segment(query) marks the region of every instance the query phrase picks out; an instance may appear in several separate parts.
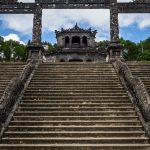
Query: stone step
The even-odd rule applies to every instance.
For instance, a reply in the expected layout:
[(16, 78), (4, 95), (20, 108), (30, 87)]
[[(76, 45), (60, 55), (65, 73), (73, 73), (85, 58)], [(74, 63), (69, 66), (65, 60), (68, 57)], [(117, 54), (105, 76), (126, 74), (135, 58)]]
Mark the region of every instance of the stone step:
[(37, 94), (38, 94), (40, 93), (45, 95), (46, 94), (50, 95), (57, 94), (61, 94), (59, 93), (64, 94), (73, 94), (71, 93), (78, 94), (83, 94), (81, 93), (85, 94), (85, 93), (93, 95), (94, 94), (101, 94), (99, 95), (103, 94), (108, 93), (108, 95), (113, 93), (114, 94), (120, 94), (118, 95), (122, 94), (126, 94), (126, 91), (124, 90), (117, 90), (111, 89), (113, 90), (109, 89), (111, 90), (101, 89), (91, 89), (93, 88), (89, 89), (78, 89), (80, 90), (76, 89), (72, 89), (70, 88), (65, 90), (61, 89), (60, 90), (58, 89), (59, 90), (55, 89), (57, 90), (51, 89), (35, 89), (37, 90), (29, 89), (31, 90), (27, 89), (26, 91), (26, 95), (30, 94), (31, 92), (33, 96), (35, 92)]
[(116, 100), (116, 101), (125, 100), (129, 102), (129, 99), (127, 95), (115, 96), (109, 95), (111, 96), (86, 96), (88, 95), (84, 96), (62, 96), (64, 97), (60, 96), (49, 96), (51, 97), (47, 96), (41, 96), (43, 95), (39, 96), (31, 96), (27, 95), (29, 96), (25, 96), (24, 95), (23, 100), (30, 100), (28, 101), (33, 100), (51, 100), (49, 101), (56, 100), (54, 101), (59, 100), (71, 100), (69, 101), (73, 100), (80, 101), (82, 100), (83, 102), (87, 100), (92, 101), (98, 100), (96, 101), (106, 100), (107, 102), (107, 100), (111, 102), (111, 101)]
[(78, 82), (73, 81), (75, 82), (71, 82), (55, 81), (46, 81), (48, 82), (44, 81), (31, 81), (29, 85), (30, 88), (30, 86), (33, 87), (46, 87), (44, 86), (49, 87), (57, 86), (57, 87), (61, 86), (59, 87), (64, 86), (71, 86), (75, 85), (73, 86), (78, 86), (82, 87), (83, 83), (85, 87), (86, 84), (87, 88), (89, 86), (93, 86), (93, 88), (96, 84), (97, 86), (99, 85), (102, 89), (102, 87), (106, 88), (104, 87), (113, 87), (111, 88), (116, 87), (121, 87), (121, 85), (118, 81), (114, 82), (100, 82), (94, 83), (96, 82), (89, 82), (91, 81), (87, 82), (80, 82), (76, 81)]
[(104, 103), (109, 104), (107, 103), (112, 104), (121, 103), (119, 104), (124, 105), (128, 103), (132, 103), (131, 102), (128, 98), (124, 99), (126, 98), (122, 99), (112, 99), (112, 100), (108, 98), (106, 99), (107, 98), (103, 99), (92, 99), (92, 101), (90, 97), (90, 99), (86, 98), (88, 99), (74, 99), (76, 98), (69, 99), (71, 98), (62, 99), (58, 100), (60, 99), (38, 99), (40, 98), (34, 99), (29, 99), (23, 98), (23, 100), (21, 102), (22, 104), (27, 103), (33, 104), (46, 103), (52, 103), (53, 105), (58, 104), (58, 105), (64, 103), (70, 105), (68, 104), (74, 103), (78, 105), (79, 104), (83, 105), (86, 104), (94, 104), (92, 105), (96, 104), (100, 105), (101, 104), (106, 104)]
[(71, 88), (97, 88), (108, 89), (112, 88), (110, 89), (124, 89), (121, 85), (121, 84), (118, 85), (117, 83), (117, 87), (115, 84), (110, 86), (111, 85), (104, 85), (103, 83), (103, 86), (99, 84), (96, 85), (91, 83), (92, 84), (88, 84), (88, 87), (85, 83), (84, 85), (82, 84), (77, 85), (73, 84), (68, 85), (70, 84), (65, 85), (61, 84), (57, 85), (58, 84), (45, 84), (47, 83), (43, 84), (35, 84), (31, 83), (33, 84), (30, 83), (28, 87), (28, 89), (32, 89), (43, 88), (52, 88), (56, 89), (61, 88), (68, 88), (66, 89)]
[(112, 81), (108, 82), (110, 81), (104, 82), (103, 80), (102, 82), (100, 81), (95, 82), (97, 81), (88, 81), (90, 82), (86, 81), (78, 81), (74, 80), (74, 82), (68, 81), (45, 81), (47, 80), (43, 81), (45, 80), (41, 81), (37, 81), (39, 80), (34, 81), (32, 80), (30, 84), (31, 85), (32, 83), (32, 86), (41, 86), (39, 85), (44, 86), (51, 86), (56, 85), (54, 86), (58, 85), (56, 86), (63, 86), (61, 85), (65, 86), (69, 86), (67, 85), (71, 86), (76, 85), (80, 86), (84, 84), (85, 85), (87, 86), (92, 85), (90, 86), (100, 85), (102, 88), (102, 86), (106, 87), (110, 86), (108, 87), (112, 87), (116, 86), (119, 87), (122, 85), (118, 82), (120, 81), (116, 81), (110, 82)]
[[(0, 145), (4, 150), (12, 148), (12, 144), (17, 145), (13, 150), (31, 150), (29, 149), (35, 150), (54, 149), (67, 150), (101, 150), (99, 149), (108, 150), (122, 150), (133, 149), (142, 150), (149, 146), (143, 127), (133, 106), (125, 90), (121, 84), (117, 74), (111, 64), (91, 63), (76, 63), (48, 63), (40, 64), (35, 73), (33, 78), (20, 103), (2, 139), (3, 146), (1, 143)], [(91, 145), (91, 149), (86, 145)], [(127, 147), (129, 143), (131, 147)], [(51, 147), (47, 147), (48, 144)], [(138, 147), (135, 145), (141, 145)]]
[(63, 150), (94, 150), (140, 150), (149, 150), (150, 144), (36, 144), (23, 144), (19, 143), (21, 144), (1, 144), (0, 146), (1, 150), (48, 150), (52, 149)]
[(68, 92), (72, 91), (77, 92), (88, 92), (86, 91), (91, 92), (91, 91), (94, 92), (100, 91), (105, 92), (111, 92), (109, 91), (118, 92), (127, 92), (122, 88), (123, 89), (117, 88), (117, 89), (113, 87), (112, 89), (110, 86), (110, 89), (105, 89), (105, 86), (104, 88), (100, 87), (81, 87), (78, 89), (75, 87), (71, 87), (63, 89), (64, 87), (63, 88), (57, 87), (57, 89), (51, 89), (54, 87), (49, 87), (45, 88), (47, 87), (43, 88), (36, 87), (34, 88), (29, 88), (28, 87), (27, 92), (31, 91), (32, 92)]
[(78, 93), (76, 92), (60, 93), (61, 92), (51, 93), (38, 92), (30, 93), (27, 92), (23, 95), (27, 97), (34, 98), (34, 97), (37, 98), (44, 98), (48, 97), (52, 99), (56, 96), (57, 97), (61, 97), (66, 98), (64, 97), (69, 97), (73, 96), (77, 98), (77, 97), (80, 98), (84, 98), (82, 97), (87, 98), (85, 97), (90, 96), (92, 99), (92, 96), (99, 97), (104, 97), (104, 96), (109, 98), (109, 96), (116, 96), (121, 97), (126, 96), (128, 95), (124, 92), (125, 93), (115, 93), (111, 92), (111, 93), (106, 92), (104, 93), (100, 92), (102, 93), (98, 92), (94, 93), (95, 92), (87, 92), (89, 93), (82, 92)]
[(22, 116), (26, 115), (37, 116), (48, 116), (52, 115), (53, 117), (53, 115), (58, 116), (75, 116), (80, 115), (85, 116), (98, 115), (102, 116), (102, 115), (106, 116), (104, 115), (115, 116), (131, 116), (136, 115), (136, 112), (134, 111), (121, 111), (117, 110), (119, 111), (51, 111), (53, 112), (47, 111), (19, 111), (14, 114), (17, 116)]
[(124, 137), (144, 137), (145, 135), (146, 134), (142, 131), (104, 131), (106, 132), (99, 131), (93, 132), (95, 131), (83, 131), (85, 132), (79, 131), (68, 131), (70, 132), (62, 131), (54, 131), (46, 132), (42, 131), (36, 132), (31, 132), (25, 131), (27, 132), (20, 132), (22, 131), (16, 132), (9, 131), (5, 132), (5, 137), (8, 137), (12, 138), (17, 137), (15, 138), (21, 137), (25, 138), (34, 137), (44, 137), (46, 138), (53, 137), (57, 138), (56, 137), (85, 137), (85, 138), (90, 137), (121, 137), (119, 138)]
[(36, 75), (35, 73), (34, 78), (38, 78), (38, 77), (42, 78), (47, 77), (51, 78), (56, 77), (63, 77), (74, 78), (81, 77), (85, 77), (88, 78), (86, 77), (94, 78), (98, 77), (97, 78), (99, 77), (102, 78), (102, 77), (106, 78), (106, 75), (108, 79), (109, 78), (117, 77), (117, 75), (113, 75), (109, 74), (107, 75), (103, 74), (105, 75), (100, 75), (96, 73), (97, 74), (90, 74), (92, 75), (88, 74), (65, 74), (67, 75), (63, 74), (51, 74), (47, 76), (43, 75)]
[(83, 76), (106, 76), (104, 77), (109, 76), (107, 77), (111, 76), (114, 77), (115, 76), (116, 77), (117, 76), (116, 73), (107, 72), (109, 73), (103, 72), (86, 72), (86, 70), (84, 74), (84, 72), (59, 72), (57, 73), (49, 71), (51, 72), (47, 73), (44, 72), (42, 73), (37, 73), (36, 71), (35, 76), (36, 77), (41, 77), (41, 78), (45, 77), (49, 77), (53, 75), (54, 76), (60, 75), (64, 76), (68, 76), (71, 77), (75, 75), (80, 76), (78, 75)]
[(98, 116), (100, 115), (96, 116), (41, 116), (43, 117), (35, 116), (31, 116), (25, 115), (23, 116), (13, 116), (13, 120), (15, 121), (17, 120), (21, 120), (25, 121), (23, 120), (34, 121), (39, 121), (46, 120), (44, 121), (48, 120), (47, 121), (53, 120), (51, 121), (63, 121), (63, 120), (67, 121), (82, 120), (82, 121), (89, 120), (104, 120), (113, 121), (111, 120), (115, 121), (114, 120), (122, 121), (126, 120), (131, 121), (138, 121), (138, 116)]
[(78, 107), (80, 106), (74, 107), (45, 107), (47, 106), (43, 107), (34, 106), (30, 107), (22, 107), (24, 106), (20, 107), (19, 106), (18, 111), (132, 111), (135, 109), (132, 107), (107, 107), (109, 106), (103, 107), (97, 107), (99, 106), (95, 107)]
[(41, 76), (43, 77), (39, 76), (36, 76), (32, 79), (36, 81), (37, 80), (45, 80), (49, 81), (53, 80), (55, 81), (59, 80), (66, 81), (64, 80), (68, 81), (66, 80), (72, 81), (76, 80), (79, 81), (83, 81), (87, 80), (94, 81), (101, 81), (105, 82), (105, 81), (107, 82), (108, 81), (112, 82), (111, 81), (113, 82), (115, 79), (115, 81), (119, 81), (117, 76), (110, 76), (112, 75), (108, 76), (101, 76), (97, 75), (97, 76), (92, 75), (94, 76), (86, 75), (85, 76), (79, 75), (72, 75), (74, 76), (66, 75), (51, 75), (47, 76)]
[(47, 62), (49, 63), (43, 63), (39, 65), (41, 69), (41, 67), (47, 67), (45, 68), (49, 67), (64, 66), (76, 66), (74, 65), (79, 66), (93, 66), (104, 67), (102, 66), (108, 67), (112, 67), (112, 64), (111, 63), (101, 62), (52, 62), (54, 63), (50, 62), (51, 63)]
[(84, 73), (88, 73), (86, 74), (90, 73), (94, 73), (92, 72), (97, 73), (95, 72), (102, 73), (115, 73), (116, 74), (115, 70), (111, 70), (106, 68), (107, 69), (103, 68), (92, 68), (94, 69), (90, 68), (91, 69), (87, 68), (69, 68), (71, 69), (65, 68), (60, 68), (58, 69), (54, 68), (48, 69), (44, 68), (44, 69), (39, 68), (36, 72), (36, 74), (45, 74), (43, 73), (49, 74), (50, 72), (55, 73), (62, 73), (60, 72), (64, 73), (68, 72), (66, 73), (78, 73), (76, 72)]
[(82, 107), (86, 108), (85, 107), (89, 108), (88, 107), (92, 108), (99, 107), (118, 107), (116, 108), (121, 107), (125, 107), (130, 108), (128, 107), (133, 107), (131, 103), (90, 103), (92, 102), (88, 103), (84, 103), (86, 102), (80, 103), (66, 103), (68, 102), (64, 103), (50, 103), (52, 102), (48, 103), (43, 103), (45, 102), (41, 103), (35, 103), (37, 102), (33, 103), (26, 103), (22, 101), (20, 105), (20, 107), (55, 107), (53, 108), (57, 107), (62, 108), (69, 107), (73, 108), (71, 107), (80, 107), (78, 108)]
[(102, 89), (107, 90), (111, 90), (109, 89), (114, 90), (124, 90), (124, 88), (120, 86), (119, 88), (118, 86), (116, 87), (117, 86), (112, 87), (108, 86), (104, 87), (99, 85), (95, 86), (90, 85), (88, 86), (84, 85), (83, 87), (83, 85), (81, 86), (75, 85), (77, 86), (74, 85), (58, 86), (57, 85), (53, 86), (49, 85), (45, 86), (41, 86), (43, 85), (36, 87), (34, 87), (30, 85), (27, 90), (39, 90), (37, 89), (46, 90), (64, 90), (73, 89), (77, 90), (84, 89), (90, 90), (91, 89), (97, 89), (104, 90)]
[(7, 131), (33, 131), (31, 132), (36, 131), (68, 131), (66, 132), (73, 131), (143, 131), (143, 127), (141, 125), (137, 126), (138, 125), (134, 126), (133, 125), (131, 126), (128, 125), (124, 126), (116, 126), (118, 125), (112, 126), (97, 126), (99, 125), (91, 126), (72, 126), (74, 125), (70, 126), (42, 126), (44, 125), (40, 126), (12, 126), (10, 124)]
[(45, 121), (30, 121), (26, 120), (20, 121), (22, 120), (18, 121), (19, 120), (15, 121), (11, 121), (10, 125), (13, 126), (37, 126), (38, 123), (38, 126), (62, 126), (60, 125), (65, 126), (92, 126), (98, 125), (101, 126), (116, 126), (114, 125), (123, 126), (129, 126), (131, 125), (138, 126), (142, 124), (138, 121), (122, 120), (124, 121), (115, 120), (105, 121), (107, 120), (103, 121), (92, 120), (88, 121), (79, 120), (73, 121), (47, 121), (43, 120)]
[(106, 143), (113, 144), (111, 143), (118, 144), (116, 143), (124, 144), (133, 143), (133, 144), (137, 143), (138, 144), (147, 143), (148, 138), (144, 137), (112, 137), (114, 138), (108, 137), (82, 137), (78, 138), (72, 137), (51, 137), (53, 138), (47, 137), (49, 138), (43, 137), (30, 137), (26, 138), (22, 137), (16, 137), (8, 138), (10, 137), (5, 137), (4, 139), (3, 137), (3, 142), (6, 143), (10, 143), (17, 144), (21, 143), (28, 144), (37, 144), (35, 143), (41, 144), (39, 143), (46, 144), (74, 144), (72, 143), (77, 144), (100, 144), (98, 143), (104, 144), (108, 144)]

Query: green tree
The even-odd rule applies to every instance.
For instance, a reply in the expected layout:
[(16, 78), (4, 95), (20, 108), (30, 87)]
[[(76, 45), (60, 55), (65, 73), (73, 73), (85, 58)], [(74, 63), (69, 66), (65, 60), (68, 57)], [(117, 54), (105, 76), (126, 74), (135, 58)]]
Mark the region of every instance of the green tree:
[(3, 58), (0, 59), (3, 60), (1, 59), (8, 61), (14, 60), (15, 62), (16, 60), (25, 61), (27, 56), (26, 47), (27, 46), (23, 45), (16, 41), (11, 40), (7, 41), (3, 41), (5, 40), (1, 37), (0, 38), (0, 54), (1, 54), (0, 56), (2, 56), (3, 53)]
[(129, 40), (124, 40), (122, 37), (120, 40), (121, 44), (125, 45), (124, 46), (124, 53), (125, 51), (124, 56), (126, 60), (138, 60), (140, 57), (140, 52), (138, 47), (137, 44)]

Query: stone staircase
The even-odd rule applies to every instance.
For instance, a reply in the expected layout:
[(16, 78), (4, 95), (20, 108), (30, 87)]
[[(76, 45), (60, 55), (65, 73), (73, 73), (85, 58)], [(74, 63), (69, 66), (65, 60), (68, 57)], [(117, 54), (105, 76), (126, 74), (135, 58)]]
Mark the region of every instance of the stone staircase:
[(114, 69), (112, 64), (100, 63), (75, 63), (46, 63), (40, 64), (24, 95), (24, 96), (11, 121), (2, 139), (0, 146), (0, 150), (78, 150), (150, 150), (150, 146), (140, 121), (126, 92), (122, 86)]
[(140, 77), (140, 78), (144, 84), (149, 94), (150, 94), (150, 61), (146, 61), (148, 62), (128, 62), (128, 65), (131, 70), (131, 71), (134, 77), (135, 76)]
[(0, 99), (6, 87), (12, 78), (19, 76), (21, 72), (25, 66), (25, 63), (18, 62), (16, 63), (10, 62), (12, 63), (0, 63)]

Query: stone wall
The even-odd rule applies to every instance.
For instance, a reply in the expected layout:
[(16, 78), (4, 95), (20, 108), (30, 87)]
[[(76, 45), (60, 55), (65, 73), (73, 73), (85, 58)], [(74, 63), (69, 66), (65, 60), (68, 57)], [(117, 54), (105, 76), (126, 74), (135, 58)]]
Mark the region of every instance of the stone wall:
[(122, 62), (120, 59), (116, 59), (114, 65), (119, 75), (122, 76), (123, 79), (129, 92), (130, 92), (133, 98), (134, 104), (135, 105), (139, 108), (140, 112), (143, 117), (144, 121), (144, 127), (149, 137), (150, 137), (150, 98), (148, 93), (143, 83), (140, 78), (136, 77), (133, 77), (133, 76), (129, 68), (126, 63)]
[(71, 60), (80, 60), (84, 62), (89, 61), (99, 62), (100, 61), (104, 62), (106, 61), (106, 57), (101, 55), (102, 54), (95, 53), (97, 54), (87, 53), (82, 53), (78, 54), (78, 53), (69, 54), (69, 53), (67, 54), (63, 53), (65, 54), (60, 54), (47, 56), (45, 61), (48, 62), (61, 62), (59, 61), (64, 62), (62, 61), (67, 62)]
[(25, 86), (30, 76), (33, 72), (35, 68), (38, 63), (38, 61), (33, 60), (29, 62), (24, 69), (21, 74), (18, 78), (13, 78), (8, 85), (5, 90), (2, 96), (0, 102), (1, 100), (0, 109), (0, 125), (2, 128), (2, 126), (5, 122), (13, 107), (19, 97), (20, 97), (21, 93)]

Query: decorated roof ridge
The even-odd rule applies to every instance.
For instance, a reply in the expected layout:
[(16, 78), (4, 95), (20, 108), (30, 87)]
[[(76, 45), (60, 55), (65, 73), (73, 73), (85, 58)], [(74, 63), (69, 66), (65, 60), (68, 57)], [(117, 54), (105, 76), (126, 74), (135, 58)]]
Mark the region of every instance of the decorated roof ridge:
[(61, 31), (59, 31), (55, 30), (56, 35), (57, 34), (66, 33), (71, 32), (69, 33), (74, 32), (83, 32), (81, 33), (86, 32), (93, 34), (95, 34), (96, 36), (97, 30), (93, 30), (93, 32), (91, 28), (87, 29), (80, 28), (77, 23), (76, 23), (74, 27), (72, 28), (67, 29), (61, 28)]

